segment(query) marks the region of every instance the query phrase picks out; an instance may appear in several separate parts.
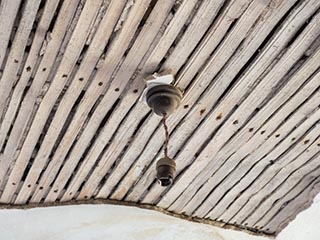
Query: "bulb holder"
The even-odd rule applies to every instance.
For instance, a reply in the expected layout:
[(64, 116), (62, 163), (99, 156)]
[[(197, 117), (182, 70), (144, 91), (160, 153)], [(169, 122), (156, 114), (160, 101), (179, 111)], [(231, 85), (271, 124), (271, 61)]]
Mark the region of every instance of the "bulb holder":
[(157, 174), (157, 179), (161, 186), (166, 187), (171, 185), (173, 181), (174, 176), (176, 171), (176, 165), (175, 161), (174, 161), (168, 157), (166, 157), (159, 159), (156, 166)]
[(165, 115), (167, 116), (171, 115), (174, 111), (180, 104), (182, 97), (182, 93), (179, 89), (172, 85), (166, 84), (162, 84), (164, 85), (158, 85), (148, 90), (146, 97), (147, 103), (150, 108), (158, 115), (161, 116)]

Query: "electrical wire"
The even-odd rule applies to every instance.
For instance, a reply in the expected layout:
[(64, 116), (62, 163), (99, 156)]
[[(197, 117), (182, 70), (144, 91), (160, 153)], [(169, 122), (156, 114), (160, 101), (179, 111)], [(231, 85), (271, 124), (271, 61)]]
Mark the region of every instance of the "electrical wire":
[(166, 115), (164, 112), (163, 116), (162, 121), (165, 131), (165, 138), (164, 149), (164, 153), (165, 157), (168, 157), (168, 148), (169, 138), (169, 134), (168, 127), (166, 121)]

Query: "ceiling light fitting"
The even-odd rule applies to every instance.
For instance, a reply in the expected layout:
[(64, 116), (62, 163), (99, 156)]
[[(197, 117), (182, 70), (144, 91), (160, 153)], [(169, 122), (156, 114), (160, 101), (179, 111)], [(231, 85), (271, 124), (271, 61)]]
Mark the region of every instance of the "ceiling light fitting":
[[(152, 110), (156, 114), (162, 117), (162, 122), (165, 132), (164, 153), (164, 157), (159, 160), (156, 165), (157, 177), (159, 184), (164, 187), (168, 186), (172, 184), (176, 169), (176, 165), (175, 161), (168, 156), (169, 131), (166, 123), (166, 119), (176, 110), (180, 104), (182, 98), (182, 94), (181, 90), (174, 86), (168, 83), (169, 82), (171, 83), (173, 79), (172, 75), (167, 75), (159, 77), (160, 79), (156, 85), (157, 76), (153, 75), (155, 78), (152, 85), (148, 87), (145, 92), (145, 101)], [(172, 79), (171, 81), (162, 80), (167, 78), (168, 79)]]

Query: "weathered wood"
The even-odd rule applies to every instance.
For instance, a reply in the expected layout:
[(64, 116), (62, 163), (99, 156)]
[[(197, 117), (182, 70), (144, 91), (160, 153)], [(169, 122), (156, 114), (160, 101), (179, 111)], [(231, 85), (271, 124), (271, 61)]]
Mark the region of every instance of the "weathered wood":
[[(233, 225), (259, 234), (264, 233), (273, 236), (279, 233), (297, 213), (310, 204), (312, 199), (319, 190), (319, 158), (320, 40), (320, 2), (316, 0), (297, 1), (247, 0), (232, 1), (188, 0), (178, 1), (124, 0), (18, 1), (2, 0), (0, 6), (0, 202), (14, 206), (67, 203), (76, 203), (75, 199), (93, 201), (98, 198), (120, 200), (126, 203), (163, 209), (187, 218), (227, 226)], [(155, 182), (157, 160), (163, 156), (164, 132), (160, 119), (139, 99), (145, 87), (144, 79), (156, 72), (161, 73), (169, 72), (175, 76), (174, 84), (185, 92), (181, 105), (167, 120), (170, 134), (169, 154), (178, 164), (173, 186), (162, 188)]]
[[(141, 173), (142, 165), (149, 165), (150, 162), (162, 146), (164, 139), (163, 129), (159, 128), (150, 141), (150, 135), (143, 138), (137, 134), (137, 139), (144, 142), (138, 144), (146, 145), (147, 143), (147, 148), (144, 149), (143, 153), (139, 152), (127, 152), (132, 156), (140, 156), (141, 161), (137, 162), (140, 166), (131, 168), (126, 177), (121, 183), (118, 187), (113, 194), (112, 198), (117, 199), (121, 199), (126, 193), (129, 189), (128, 186), (131, 186), (139, 177)], [(187, 113), (186, 111), (180, 111), (173, 115), (168, 119), (168, 124), (171, 130)], [(205, 87), (213, 77), (205, 70), (204, 73), (193, 82), (192, 85), (197, 85), (201, 82), (203, 82), (203, 87)], [(195, 102), (201, 93), (195, 91), (194, 94), (190, 94), (185, 97), (184, 100), (187, 104), (189, 100), (191, 103)], [(218, 69), (223, 65), (230, 55), (226, 55), (217, 67), (212, 70), (211, 69), (208, 71), (212, 71), (212, 75), (218, 72)], [(207, 44), (210, 40), (206, 39), (205, 40), (202, 47), (199, 51), (208, 51), (213, 45)], [(215, 28), (211, 31), (221, 31), (225, 32), (226, 28), (225, 24), (221, 24), (221, 28)], [(186, 82), (186, 76), (183, 78), (179, 76), (177, 80), (177, 85), (180, 86), (180, 81)], [(197, 112), (195, 121), (199, 121), (204, 116), (199, 116), (199, 112)], [(236, 14), (232, 10), (229, 15)], [(210, 34), (208, 38), (212, 38), (213, 34)], [(144, 188), (148, 187), (144, 183)], [(215, 39), (214, 42), (219, 40), (220, 39)], [(153, 182), (152, 178), (149, 182)], [(243, 6), (243, 3), (238, 2)], [(213, 100), (209, 101), (212, 104)], [(192, 77), (188, 79), (191, 81)], [(152, 167), (152, 172), (154, 173), (153, 168)], [(137, 195), (140, 197), (141, 193)], [(184, 137), (188, 137), (185, 134)], [(221, 94), (223, 91), (221, 89)], [(149, 156), (155, 154), (151, 157)], [(204, 63), (205, 61), (201, 62)]]
[[(25, 48), (36, 16), (38, 8), (40, 4), (40, 0), (32, 0), (27, 2), (22, 13), (22, 17), (19, 23), (19, 25), (14, 37), (11, 50), (10, 50), (3, 73), (1, 77), (0, 84), (0, 113), (3, 115), (6, 111), (6, 105), (10, 102), (8, 98), (10, 94), (11, 89), (17, 80), (18, 76), (17, 76), (19, 68), (21, 67)], [(5, 138), (4, 133), (0, 139), (0, 147), (2, 147)], [(10, 35), (7, 31), (6, 35)], [(1, 61), (1, 54), (0, 56), (0, 63)]]
[[(94, 78), (91, 84), (82, 100), (80, 105), (66, 133), (53, 158), (56, 162), (51, 162), (48, 166), (46, 170), (49, 174), (45, 174), (45, 178), (42, 178), (40, 184), (48, 187), (55, 178), (57, 173), (73, 142), (77, 134), (81, 128), (88, 115), (90, 110), (103, 90), (103, 85), (108, 85), (113, 72), (115, 70), (125, 51), (125, 46), (128, 46), (140, 21), (144, 14), (149, 3), (149, 0), (139, 2), (135, 3), (130, 11), (129, 15), (134, 16), (135, 17), (125, 22), (121, 32), (111, 48), (109, 54)], [(78, 159), (74, 156), (75, 161), (79, 159), (98, 128), (105, 115), (111, 108), (113, 103), (110, 98), (110, 102), (104, 104), (100, 102), (100, 109), (102, 113), (98, 112), (96, 108), (94, 114), (92, 117), (92, 121), (88, 123), (91, 127), (87, 125), (84, 131), (81, 135), (82, 136), (77, 143), (77, 147), (74, 147), (74, 154), (80, 155)], [(43, 195), (43, 191), (38, 187), (31, 201), (39, 201)], [(107, 94), (104, 98), (106, 102), (108, 98)], [(113, 96), (114, 96), (121, 93), (115, 92)], [(112, 88), (112, 92), (114, 92), (114, 88)], [(107, 89), (111, 89), (111, 85), (110, 87)]]
[[(204, 109), (210, 104), (214, 104), (212, 102), (215, 96), (219, 91), (220, 84), (214, 86), (208, 91), (207, 95), (208, 99), (202, 101), (197, 108), (192, 110), (192, 115), (188, 119), (180, 128), (181, 129), (183, 125), (188, 131), (191, 120), (199, 116), (199, 112)], [(233, 60), (236, 60), (232, 63), (237, 65), (226, 65), (231, 68), (229, 69), (227, 68), (223, 70), (223, 74), (214, 81), (218, 83), (230, 80), (230, 78), (236, 76), (237, 72), (230, 72), (230, 69), (241, 69), (243, 61), (242, 57), (242, 53), (243, 52), (239, 51), (240, 55), (234, 54), (238, 57)], [(222, 123), (220, 122), (228, 115), (224, 112), (228, 109), (226, 105), (214, 112), (210, 114), (211, 118), (208, 122), (207, 129), (212, 129), (212, 126), (218, 126)], [(237, 100), (242, 95), (241, 91), (236, 92), (232, 92), (235, 94), (230, 98), (226, 98), (226, 102), (230, 105), (229, 106), (230, 111), (238, 102), (233, 103), (233, 99)], [(181, 139), (181, 136), (184, 136), (184, 140), (187, 140), (190, 133), (183, 131), (185, 132), (177, 132), (177, 138), (173, 133), (172, 139)], [(251, 32), (254, 33), (246, 42), (248, 45), (252, 39), (256, 40), (252, 42), (253, 46), (259, 47), (259, 41), (262, 41), (261, 39), (259, 40), (256, 39), (252, 36), (256, 36), (256, 32), (255, 31)], [(255, 77), (246, 79), (249, 82), (242, 81), (242, 84), (248, 84), (248, 90), (251, 90), (250, 84), (253, 84)], [(174, 140), (173, 146), (177, 143), (176, 150), (174, 152), (178, 151), (182, 144), (183, 147), (184, 142), (181, 142), (180, 145)], [(210, 131), (206, 131), (202, 132), (199, 130), (198, 141), (200, 136), (204, 137), (203, 133), (210, 135)], [(161, 192), (160, 188), (153, 189), (158, 196)], [(252, 53), (248, 52), (246, 53), (249, 55), (245, 55), (246, 58), (250, 58), (254, 51), (254, 47)], [(182, 166), (186, 166), (188, 164), (184, 159), (182, 163), (181, 161)], [(246, 49), (251, 49), (250, 44)], [(212, 125), (213, 121), (217, 125)], [(150, 200), (146, 199), (144, 201), (148, 202)], [(192, 147), (190, 147), (190, 150), (195, 149)], [(190, 156), (186, 156), (186, 158), (191, 156), (192, 154), (188, 155)], [(206, 115), (207, 110), (203, 115)], [(223, 116), (220, 115), (223, 111)], [(261, 28), (258, 27), (256, 30)], [(254, 72), (257, 74), (259, 72)], [(242, 90), (243, 93), (244, 86)], [(218, 119), (217, 116), (220, 116)], [(153, 170), (151, 173), (152, 174)]]
[[(263, 40), (262, 36), (266, 35), (269, 32), (268, 29), (261, 28), (260, 24), (257, 24), (254, 29), (249, 33), (245, 42), (238, 51), (234, 54), (234, 58), (227, 65), (220, 74), (215, 81), (217, 83), (221, 82), (228, 83), (237, 73), (237, 69), (240, 70), (246, 60), (250, 58), (250, 57)], [(176, 153), (186, 140), (191, 133), (193, 124), (195, 124), (195, 128), (199, 123), (202, 118), (198, 116), (202, 109), (206, 109), (207, 105), (214, 103), (214, 99), (218, 99), (216, 95), (219, 91), (219, 87), (222, 86), (218, 84), (212, 89), (208, 95), (208, 99), (199, 104), (196, 109), (192, 110), (192, 115), (189, 114), (188, 121), (178, 128), (177, 132), (174, 132), (172, 136), (172, 143), (169, 149), (171, 153)], [(154, 171), (152, 167), (146, 173), (147, 178), (143, 177), (143, 181), (139, 180), (141, 181), (137, 184), (142, 187), (148, 183), (146, 182), (151, 182), (154, 177)], [(129, 200), (134, 200), (133, 194), (136, 190), (135, 197), (139, 197), (140, 192), (136, 191), (137, 186), (129, 196), (131, 198), (133, 198)], [(265, 15), (262, 19), (264, 20), (259, 23), (263, 24), (269, 18)], [(198, 118), (198, 122), (193, 122), (190, 120), (194, 120)], [(272, 19), (278, 19), (273, 16)], [(222, 117), (217, 120), (220, 120), (225, 117)], [(240, 50), (242, 49), (247, 49), (244, 51)], [(261, 36), (257, 39), (256, 36)], [(183, 130), (183, 125), (186, 128)], [(269, 28), (273, 26), (270, 24)], [(275, 20), (274, 24), (277, 22)], [(206, 113), (201, 115), (206, 115)]]
[[(292, 65), (302, 56), (304, 52), (317, 36), (319, 30), (318, 29), (317, 18), (315, 18), (312, 24), (305, 29), (303, 34), (294, 42), (292, 47), (288, 50), (275, 66), (275, 69), (267, 73), (263, 80), (254, 90), (257, 94), (250, 94), (236, 110), (234, 114), (227, 121), (214, 137), (209, 142), (203, 151), (199, 155), (196, 161), (188, 169), (183, 175), (175, 184), (160, 202), (159, 205), (163, 207), (167, 206), (181, 194), (184, 189), (204, 168), (208, 169), (208, 161), (224, 144), (239, 128), (239, 125), (242, 125), (255, 109), (263, 102), (264, 98), (268, 96), (270, 92), (285, 75)], [(204, 138), (199, 135), (191, 139), (187, 144), (182, 152), (177, 158), (177, 162), (187, 162), (187, 159), (194, 155), (194, 148), (190, 147), (197, 145)], [(215, 118), (207, 118), (206, 127), (202, 126), (202, 129), (206, 132), (208, 131), (204, 129), (210, 129), (212, 122)], [(218, 168), (217, 162), (215, 162), (214, 167)], [(239, 124), (234, 124), (235, 120)], [(248, 77), (249, 73), (244, 76)], [(217, 161), (224, 161), (221, 159)]]
[[(318, 137), (317, 131), (319, 127), (315, 126), (314, 131), (311, 131), (309, 134), (305, 135), (306, 131), (316, 124), (319, 117), (319, 110), (313, 114), (305, 121), (302, 123), (300, 127), (295, 130), (279, 145), (264, 158), (265, 160), (256, 165), (256, 171), (257, 169), (258, 173), (251, 172), (247, 177), (256, 176), (265, 168), (266, 160), (270, 163), (270, 159), (276, 159), (283, 154), (285, 150), (289, 148), (292, 144), (292, 138), (304, 138), (312, 140)], [(258, 181), (254, 181), (252, 185), (252, 194), (247, 192), (240, 196), (234, 204), (237, 204), (239, 207), (240, 202), (246, 199), (245, 201), (247, 203), (248, 195), (253, 196), (253, 193), (258, 193), (262, 186), (269, 182), (272, 175), (263, 174)], [(295, 148), (295, 152), (289, 153), (289, 157), (279, 162), (280, 166), (284, 166), (288, 161), (290, 162), (295, 156), (305, 150), (308, 146), (306, 143), (305, 145), (303, 140), (298, 142), (298, 147)], [(237, 215), (232, 218), (235, 221), (241, 221), (247, 216), (248, 212), (247, 210), (251, 207), (253, 207), (251, 204), (247, 205), (241, 204), (241, 211), (236, 211)], [(252, 181), (249, 183), (249, 179), (246, 179), (238, 186), (241, 190), (244, 185), (248, 184), (252, 183)], [(256, 202), (252, 204), (257, 204)], [(267, 170), (268, 172), (271, 170)]]
[[(317, 94), (313, 100), (314, 101), (308, 101), (305, 105), (304, 103), (304, 108), (302, 108), (293, 115), (291, 119), (289, 119), (287, 124), (277, 130), (285, 136), (303, 121), (305, 120), (305, 116), (309, 114), (313, 110), (317, 107), (316, 104), (316, 97), (320, 97)], [(283, 139), (286, 137), (280, 137), (280, 140), (277, 133), (272, 134), (268, 140), (265, 144), (270, 144), (267, 148), (261, 148), (257, 150), (250, 156), (245, 159), (244, 162), (252, 162), (253, 159), (260, 159), (272, 149), (269, 146), (276, 146), (278, 141)], [(232, 202), (232, 198), (239, 197), (239, 194), (235, 194), (233, 189), (226, 196), (226, 203), (222, 204), (225, 205), (221, 207), (221, 203), (217, 205), (217, 209), (213, 215), (219, 216), (219, 212), (223, 212), (219, 208), (225, 209), (224, 207), (230, 203)], [(256, 164), (253, 169), (255, 171), (254, 175), (258, 176), (261, 173), (256, 169), (262, 167), (260, 164), (265, 164), (265, 168), (269, 164), (273, 163), (273, 159), (264, 158), (263, 162)], [(227, 182), (229, 181), (233, 182), (231, 179), (232, 175), (228, 177)], [(288, 141), (289, 144), (293, 142), (290, 138)], [(298, 152), (298, 149), (294, 149), (293, 153), (294, 152)], [(241, 176), (244, 174), (238, 172), (239, 176)], [(239, 170), (242, 169), (243, 171), (243, 167), (239, 166)], [(237, 187), (242, 188), (241, 183)], [(254, 142), (250, 140), (248, 144)], [(274, 122), (271, 121), (269, 126)], [(229, 160), (233, 160), (233, 156), (232, 158)], [(237, 175), (237, 172), (233, 173)], [(230, 209), (233, 206), (229, 206)]]
[[(183, 66), (195, 47), (201, 39), (201, 38), (208, 29), (212, 23), (212, 21), (216, 16), (216, 15), (221, 8), (224, 2), (219, 0), (220, 1), (208, 1), (204, 0), (206, 1), (202, 1), (201, 5), (188, 27), (176, 46), (174, 48), (172, 52), (168, 57), (161, 68), (164, 70), (170, 69), (172, 72), (177, 73), (182, 66)], [(204, 54), (200, 58), (190, 57), (194, 59), (193, 60), (197, 59), (199, 65), (206, 57), (207, 59), (208, 55), (204, 55), (212, 51), (217, 44), (220, 38), (217, 33), (215, 36), (215, 41), (210, 35), (217, 31), (210, 30), (209, 36), (205, 36), (205, 39), (211, 39), (210, 44), (213, 44), (208, 48), (209, 43), (202, 43), (201, 45), (206, 47), (206, 50), (201, 52), (196, 50), (196, 52)], [(240, 0), (241, 4), (236, 4), (229, 6), (235, 6), (239, 8), (239, 6), (243, 7), (243, 5), (248, 1), (244, 1)], [(181, 79), (178, 87), (187, 87), (185, 86), (181, 86)], [(190, 4), (184, 1), (183, 5), (188, 5)], [(226, 25), (231, 23), (224, 22)], [(241, 14), (240, 10), (237, 14)], [(220, 19), (224, 19), (221, 16)], [(194, 63), (191, 65), (194, 66)], [(187, 80), (184, 81), (188, 82)], [(222, 34), (222, 32), (219, 33)]]
[(40, 21), (36, 31), (28, 57), (24, 66), (23, 71), (15, 87), (11, 98), (10, 103), (4, 117), (3, 121), (1, 122), (0, 137), (0, 146), (3, 146), (4, 141), (16, 114), (19, 108), (19, 105), (22, 99), (24, 91), (30, 79), (33, 72), (36, 72), (35, 68), (36, 68), (40, 50), (43, 42), (58, 4), (58, 1), (49, 1), (45, 6), (43, 12), (43, 16)]
[[(114, 89), (124, 89), (127, 82), (121, 79), (130, 79), (142, 59), (147, 52), (155, 37), (167, 17), (168, 14), (174, 3), (174, 1), (167, 1), (156, 4), (149, 17), (147, 20), (146, 28), (142, 29), (126, 59), (123, 63), (111, 85), (101, 102), (102, 106), (106, 105), (110, 101), (115, 101), (120, 94), (114, 93)], [(94, 169), (94, 173), (89, 178), (83, 188), (80, 198), (86, 196), (91, 197), (99, 183), (111, 166), (122, 149), (120, 146), (126, 145), (130, 139), (132, 134), (135, 130), (136, 126), (139, 124), (141, 116), (122, 126), (123, 131), (116, 132), (115, 140), (110, 145), (107, 151), (102, 155), (102, 159), (98, 166)], [(104, 127), (101, 132), (99, 137), (97, 140), (97, 144), (92, 147), (92, 151), (88, 155), (91, 161), (86, 161), (87, 165), (80, 169), (80, 174), (87, 175), (91, 167), (95, 163), (101, 152), (112, 135), (109, 127)], [(125, 133), (125, 132), (129, 133), (122, 136), (119, 133)], [(110, 154), (115, 156), (111, 159)], [(77, 180), (76, 184), (79, 185), (79, 180)], [(141, 81), (143, 79), (137, 79), (137, 81)], [(113, 126), (117, 126), (117, 124), (113, 124)], [(100, 109), (97, 110), (99, 114)]]
[[(292, 189), (306, 176), (313, 178), (318, 176), (319, 170), (320, 163), (317, 159), (319, 155), (319, 148), (316, 143), (314, 143), (301, 154), (297, 158), (293, 158), (293, 160), (288, 164), (282, 167), (266, 186), (260, 190), (259, 194), (265, 193), (265, 196), (263, 200), (259, 205), (253, 212), (249, 214), (245, 221), (249, 226), (261, 225), (265, 226), (269, 220), (269, 218), (275, 214), (276, 209), (273, 205), (274, 200), (270, 196), (280, 199), (287, 194), (288, 189)], [(260, 212), (259, 217), (257, 212)], [(301, 189), (300, 187), (295, 189)], [(314, 171), (318, 170), (317, 172)]]
[[(194, 195), (201, 183), (197, 182), (193, 183), (188, 187), (189, 191), (179, 197), (182, 201), (176, 201), (174, 205), (170, 209), (182, 210), (190, 215), (195, 209), (194, 202), (198, 202), (200, 196), (206, 196), (223, 180), (225, 185), (218, 185), (222, 187), (226, 185), (228, 186), (235, 184), (240, 180), (243, 173), (237, 172), (237, 169), (241, 169), (241, 164), (239, 165), (239, 160), (243, 159), (249, 154), (253, 152), (267, 140), (266, 136), (275, 131), (280, 124), (291, 114), (295, 117), (295, 121), (289, 121), (287, 126), (295, 127), (306, 115), (317, 107), (316, 101), (306, 103), (302, 111), (294, 112), (295, 108), (304, 102), (319, 86), (319, 78), (315, 77), (306, 84), (300, 92), (296, 92), (320, 65), (318, 59), (320, 55), (320, 50), (310, 60), (306, 62), (299, 72), (295, 73), (292, 79), (288, 79), (288, 83), (281, 89), (279, 93), (272, 98), (246, 125), (260, 130), (256, 131), (254, 135), (247, 128), (243, 128), (231, 141), (218, 152), (215, 159), (228, 159), (224, 165), (219, 169), (217, 173), (212, 172), (208, 175), (202, 174), (203, 178), (207, 179), (210, 178), (193, 199), (190, 202), (190, 198)], [(281, 140), (286, 133), (282, 131), (278, 131), (272, 135), (273, 137), (281, 132), (281, 138), (271, 138), (275, 143), (269, 141), (268, 146), (274, 145)], [(212, 192), (212, 196), (205, 201), (213, 205), (221, 198)], [(222, 211), (232, 199), (228, 198), (223, 201), (224, 207), (218, 204), (216, 212)], [(236, 167), (236, 171), (229, 177), (230, 171)], [(257, 124), (269, 121), (261, 127)], [(295, 95), (289, 101), (290, 93)], [(275, 110), (277, 110), (276, 114), (270, 117)], [(280, 110), (276, 108), (285, 104)], [(250, 161), (249, 159), (245, 159), (244, 162)], [(188, 204), (185, 208), (183, 207), (187, 202)], [(228, 180), (225, 180), (226, 176), (228, 176)], [(316, 95), (313, 99), (317, 99)], [(228, 196), (229, 192), (224, 198)]]
[[(183, 39), (181, 39), (178, 45), (180, 44), (185, 45), (188, 41), (190, 45), (190, 42), (187, 40), (191, 37), (198, 25), (200, 25), (202, 20), (201, 18), (197, 18), (198, 14), (202, 15), (204, 10), (206, 9), (201, 7), (196, 14), (195, 17), (192, 22), (189, 29), (191, 31), (187, 31), (184, 36), (187, 36)], [(128, 169), (132, 164), (132, 163), (135, 159), (134, 154), (130, 154), (130, 158), (123, 161), (121, 161), (120, 165), (115, 172), (119, 175), (118, 171), (122, 171), (124, 175)], [(103, 194), (109, 194), (112, 189), (112, 188), (116, 183), (116, 181), (114, 182), (115, 184), (112, 186), (109, 185), (110, 184), (112, 183), (114, 177), (110, 175), (111, 181), (109, 179), (106, 183), (110, 186), (105, 186), (103, 191), (102, 189)], [(141, 110), (137, 108), (135, 108), (131, 113), (131, 115), (136, 116), (141, 116), (141, 111), (145, 111), (146, 110)], [(150, 120), (154, 123), (151, 125), (155, 127), (159, 125), (159, 118), (155, 116), (155, 120)], [(134, 146), (129, 146), (129, 151), (132, 150), (136, 152), (137, 152), (137, 145), (132, 145)], [(153, 129), (151, 126), (148, 130), (148, 134), (152, 134)], [(218, 8), (217, 7), (216, 3), (211, 6), (212, 7)], [(204, 30), (200, 29), (200, 33), (204, 34)], [(107, 193), (106, 192), (106, 187), (110, 188)], [(208, 2), (204, 2), (205, 6), (207, 6)], [(171, 69), (174, 73), (177, 69)], [(197, 45), (195, 44), (197, 43), (193, 42), (193, 46)], [(179, 18), (179, 16), (175, 16), (175, 18)], [(150, 126), (150, 122), (148, 122), (148, 126)], [(140, 137), (136, 137), (136, 139), (140, 139)], [(128, 157), (127, 153), (124, 157)], [(152, 59), (150, 62), (155, 60)], [(200, 36), (199, 39), (197, 40), (200, 40)]]
[[(320, 182), (318, 176), (316, 179), (310, 182), (307, 182), (308, 186), (303, 186), (304, 182), (300, 185), (296, 186), (297, 189), (303, 189), (303, 191), (297, 194), (296, 191), (292, 191), (287, 195), (285, 199), (283, 199), (276, 204), (279, 208), (274, 217), (267, 225), (261, 229), (274, 229), (274, 233), (277, 234), (288, 225), (289, 222), (295, 218), (298, 213), (304, 210), (311, 205), (314, 198), (319, 192), (320, 188)], [(307, 202), (306, 199), (310, 199)]]
[(112, 33), (112, 31), (122, 11), (125, 1), (120, 2), (118, 1), (113, 1), (109, 6), (104, 17), (101, 21), (101, 26), (93, 38), (85, 56), (82, 61), (79, 69), (73, 79), (75, 80), (70, 85), (68, 90), (61, 101), (60, 107), (58, 108), (51, 125), (47, 132), (42, 145), (34, 161), (34, 163), (30, 170), (25, 182), (15, 202), (20, 204), (26, 202), (30, 194), (30, 185), (34, 186), (40, 174), (39, 168), (40, 169), (44, 168), (51, 151), (66, 120), (68, 115), (80, 94), (82, 90), (89, 81), (90, 75), (104, 50), (105, 47)]
[(0, 4), (0, 34), (1, 38), (0, 45), (0, 66), (2, 66), (7, 50), (8, 45), (10, 37), (14, 23), (19, 7), (21, 0), (2, 0)]
[[(22, 171), (33, 153), (33, 148), (36, 144), (51, 110), (63, 88), (80, 54), (89, 32), (89, 27), (91, 22), (96, 15), (101, 3), (100, 1), (87, 1), (80, 16), (79, 20), (69, 42), (60, 65), (57, 70), (56, 74), (48, 91), (45, 95), (40, 105), (36, 115), (33, 121), (15, 164), (16, 171)], [(12, 185), (14, 187), (6, 188), (1, 197), (0, 201), (10, 201), (16, 185)], [(8, 182), (14, 183), (16, 176), (14, 171), (10, 175)], [(8, 169), (5, 166), (0, 173), (0, 177)], [(20, 167), (22, 165), (22, 169)]]
[[(48, 42), (48, 48), (44, 55), (37, 72), (31, 85), (29, 90), (23, 100), (17, 116), (15, 120), (15, 123), (8, 138), (6, 146), (3, 153), (0, 157), (2, 159), (0, 164), (2, 172), (2, 176), (5, 174), (12, 160), (20, 141), (23, 137), (24, 132), (28, 126), (28, 120), (32, 115), (33, 110), (38, 96), (41, 92), (42, 87), (47, 88), (48, 86), (44, 85), (49, 75), (52, 66), (54, 65), (55, 59), (58, 53), (66, 31), (71, 22), (75, 12), (78, 4), (78, 0), (72, 1), (74, 2), (66, 3), (62, 6), (60, 14), (64, 16), (64, 18), (60, 18), (61, 20), (56, 22), (56, 26), (53, 31), (52, 35), (52, 39)], [(2, 133), (2, 127), (0, 131), (1, 138), (5, 139), (5, 135), (7, 134), (6, 128)], [(34, 150), (31, 147), (29, 150), (30, 151)], [(3, 182), (3, 178), (0, 181)]]
[[(144, 64), (145, 66), (141, 71), (141, 72), (130, 86), (129, 89), (134, 89), (137, 95), (128, 93), (124, 97), (121, 101), (120, 104), (127, 107), (120, 107), (114, 110), (114, 115), (113, 113), (109, 120), (106, 124), (105, 129), (112, 126), (117, 126), (122, 118), (127, 114), (128, 110), (128, 106), (132, 106), (139, 97), (144, 86), (144, 82), (142, 80), (144, 74), (153, 72), (156, 70), (157, 64), (164, 56), (178, 34), (181, 28), (185, 22), (192, 10), (197, 1), (194, 1), (192, 6), (191, 1), (187, 2), (183, 2), (174, 17), (170, 22), (168, 26), (153, 50), (149, 57)], [(80, 186), (82, 182), (83, 177), (76, 176), (68, 188), (62, 200), (70, 200), (72, 195), (70, 192), (76, 192)], [(117, 179), (121, 178), (121, 172), (124, 176), (127, 168), (133, 163), (129, 160), (120, 162), (120, 170), (117, 166), (117, 171), (114, 172), (117, 173)], [(133, 116), (132, 112), (133, 113), (138, 106), (139, 108), (139, 114), (136, 116), (140, 117), (145, 114), (150, 110), (140, 105), (138, 105), (132, 109), (129, 117)], [(114, 174), (108, 178), (107, 184), (112, 184), (116, 185), (119, 180), (113, 180)], [(106, 144), (111, 136), (104, 135), (103, 138)], [(122, 165), (128, 166), (123, 170), (121, 170)]]

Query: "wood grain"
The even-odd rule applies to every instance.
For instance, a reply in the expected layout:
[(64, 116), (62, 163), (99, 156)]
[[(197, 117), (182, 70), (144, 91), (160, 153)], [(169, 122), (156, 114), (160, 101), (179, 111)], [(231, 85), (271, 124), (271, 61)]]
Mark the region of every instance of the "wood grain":
[[(232, 1), (188, 0), (153, 1), (149, 0), (81, 0), (39, 1), (2, 0), (0, 4), (0, 203), (15, 206), (36, 206), (100, 201), (128, 203), (172, 213), (176, 216), (222, 226), (231, 226), (257, 234), (275, 236), (301, 211), (310, 205), (315, 194), (319, 192), (320, 116), (320, 2), (316, 0), (297, 1), (247, 0)], [(176, 161), (177, 169), (173, 185), (166, 188), (160, 187), (156, 180), (156, 162), (163, 156), (164, 132), (160, 119), (140, 99), (148, 78), (155, 73), (161, 74), (170, 73), (174, 75), (174, 84), (184, 92), (180, 107), (167, 119), (170, 134), (169, 155)]]

